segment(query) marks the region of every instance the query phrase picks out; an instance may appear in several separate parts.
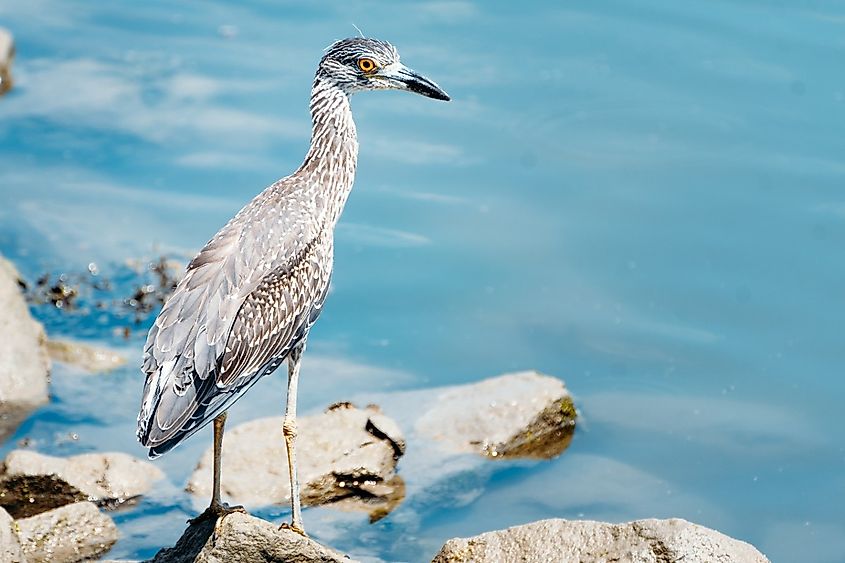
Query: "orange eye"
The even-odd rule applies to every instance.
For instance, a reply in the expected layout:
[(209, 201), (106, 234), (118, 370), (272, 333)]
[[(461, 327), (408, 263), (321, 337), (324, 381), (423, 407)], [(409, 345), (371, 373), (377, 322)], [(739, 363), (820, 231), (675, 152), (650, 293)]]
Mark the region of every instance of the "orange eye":
[(376, 63), (372, 59), (368, 58), (360, 58), (357, 63), (360, 70), (366, 73), (373, 72), (376, 68)]

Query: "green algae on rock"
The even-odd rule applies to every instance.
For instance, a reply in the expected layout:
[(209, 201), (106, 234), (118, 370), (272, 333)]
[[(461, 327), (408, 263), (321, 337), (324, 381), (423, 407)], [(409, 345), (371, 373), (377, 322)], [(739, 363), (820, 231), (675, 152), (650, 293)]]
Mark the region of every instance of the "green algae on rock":
[(499, 459), (510, 458), (528, 458), (549, 459), (560, 455), (570, 444), (575, 431), (577, 413), (571, 397), (567, 395), (551, 403), (532, 420), (525, 429), (521, 430), (505, 442), (494, 446), (489, 446), (485, 452), (489, 456)]
[(429, 407), (418, 419), (415, 426), (420, 435), (438, 441), (450, 450), (478, 453), (490, 458), (515, 457), (548, 459), (561, 454), (570, 443), (574, 432), (577, 413), (570, 394), (560, 379), (532, 371), (526, 371), (489, 378), (475, 383), (434, 390), (436, 396)]

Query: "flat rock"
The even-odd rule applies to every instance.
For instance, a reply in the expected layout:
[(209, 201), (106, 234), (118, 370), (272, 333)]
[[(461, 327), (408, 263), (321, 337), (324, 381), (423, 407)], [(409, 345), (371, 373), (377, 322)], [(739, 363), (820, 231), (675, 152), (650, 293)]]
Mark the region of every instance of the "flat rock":
[[(383, 515), (385, 503), (396, 505), (397, 491), (405, 491), (401, 480), (395, 473), (397, 458), (404, 452), (405, 443), (396, 425), (373, 405), (361, 410), (347, 402), (331, 406), (324, 413), (298, 418), (297, 458), (303, 505), (314, 505), (343, 500), (356, 499), (361, 501), (359, 509)], [(250, 421), (225, 432), (223, 445), (221, 493), (230, 501), (250, 507), (289, 503), (290, 496), (289, 480), (281, 416)], [(208, 448), (189, 481), (187, 489), (204, 504), (211, 495), (213, 451)], [(343, 507), (352, 508), (354, 504), (346, 502)]]
[(127, 359), (117, 352), (106, 348), (102, 348), (78, 342), (66, 340), (51, 340), (46, 343), (49, 356), (52, 360), (68, 364), (82, 369), (90, 373), (98, 373), (111, 371), (125, 364)]
[(70, 563), (94, 558), (108, 551), (118, 538), (118, 530), (113, 521), (89, 501), (71, 504), (30, 517), (17, 520), (23, 553), (28, 561), (47, 561)]
[(11, 75), (11, 68), (14, 56), (14, 44), (12, 35), (10, 31), (4, 28), (0, 27), (0, 95), (4, 94), (11, 89), (13, 83)]
[[(19, 284), (20, 276), (9, 262), (0, 257), (0, 443), (12, 434), (23, 419), (33, 410), (48, 401), (48, 377), (50, 366), (45, 346), (45, 334), (41, 324), (32, 319)], [(0, 52), (4, 48), (0, 43)]]
[(561, 380), (531, 370), (486, 379), (477, 383), (433, 390), (434, 397), (428, 401), (428, 408), (416, 419), (415, 430), (419, 436), (437, 441), (457, 452), (473, 452), (495, 458), (529, 457), (534, 458), (550, 458), (560, 454), (569, 444), (575, 429), (576, 411), (570, 395)]
[(9, 562), (23, 561), (24, 559), (18, 530), (12, 518), (4, 509), (0, 508), (0, 561)]
[(583, 563), (618, 561), (637, 563), (667, 563), (677, 561), (688, 563), (768, 563), (768, 559), (752, 546), (707, 528), (679, 519), (658, 520), (652, 519), (620, 524), (586, 521), (570, 521), (559, 519), (550, 519), (497, 531), (488, 532), (471, 538), (458, 538), (449, 540), (435, 557), (432, 563), (546, 563), (552, 561), (577, 561)]
[(209, 519), (190, 525), (186, 531), (173, 548), (163, 549), (151, 561), (157, 563), (250, 563), (254, 562), (273, 563), (354, 563), (353, 560), (291, 530), (279, 529), (277, 525), (243, 513), (233, 513), (216, 522)]
[(6, 456), (3, 480), (24, 477), (50, 477), (60, 479), (86, 496), (88, 500), (100, 502), (107, 501), (115, 501), (120, 502), (147, 492), (154, 482), (164, 477), (162, 471), (151, 463), (120, 452), (83, 454), (64, 458), (50, 456), (27, 450), (14, 450)]

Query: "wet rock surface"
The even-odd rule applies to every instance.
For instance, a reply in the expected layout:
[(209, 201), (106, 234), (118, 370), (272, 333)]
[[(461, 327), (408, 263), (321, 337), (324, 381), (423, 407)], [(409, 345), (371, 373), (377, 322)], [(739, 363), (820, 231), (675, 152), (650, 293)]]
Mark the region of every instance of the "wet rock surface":
[(207, 519), (189, 526), (173, 548), (163, 549), (151, 561), (155, 563), (215, 563), (219, 562), (246, 563), (256, 562), (275, 563), (291, 562), (304, 563), (354, 563), (353, 560), (291, 530), (279, 529), (277, 525), (243, 513), (233, 513), (220, 520)]
[(434, 558), (432, 563), (517, 563), (545, 563), (551, 561), (579, 561), (583, 563), (615, 561), (624, 561), (636, 563), (665, 563), (677, 561), (707, 563), (719, 561), (741, 563), (768, 563), (768, 559), (752, 546), (707, 528), (679, 519), (658, 520), (652, 519), (620, 524), (586, 521), (573, 521), (550, 519), (502, 530), (489, 532), (469, 538), (456, 538), (448, 541)]
[[(403, 482), (395, 473), (397, 459), (404, 451), (405, 443), (395, 423), (386, 417), (373, 405), (361, 410), (348, 403), (339, 403), (320, 414), (298, 418), (298, 467), (303, 504), (314, 505), (344, 500), (340, 508), (364, 510), (371, 513), (371, 518), (377, 519), (401, 500), (404, 490)], [(224, 436), (221, 491), (224, 499), (250, 507), (287, 503), (291, 497), (281, 416), (251, 421), (227, 430)], [(204, 455), (189, 481), (188, 488), (203, 504), (211, 496), (213, 455), (210, 448)]]
[(419, 436), (440, 442), (454, 451), (473, 452), (495, 458), (508, 457), (525, 457), (550, 458), (560, 454), (569, 444), (575, 429), (576, 411), (570, 395), (561, 380), (532, 371), (527, 371), (485, 379), (477, 383), (433, 390), (428, 407), (416, 421), (415, 428)]
[(4, 94), (12, 88), (13, 84), (11, 69), (15, 51), (13, 37), (10, 31), (4, 28), (0, 27), (0, 95)]
[(126, 359), (116, 351), (67, 340), (51, 340), (47, 341), (46, 345), (49, 356), (52, 360), (68, 364), (82, 369), (90, 373), (108, 372), (126, 364)]
[(100, 511), (96, 505), (90, 502), (77, 502), (30, 517), (16, 520), (23, 554), (27, 561), (46, 561), (68, 563), (87, 560), (98, 556), (108, 551), (118, 538), (117, 527), (111, 519)]
[(45, 346), (45, 334), (41, 324), (32, 319), (21, 291), (20, 276), (9, 262), (0, 257), (0, 443), (12, 434), (23, 419), (33, 410), (48, 401), (48, 377), (50, 366)]
[[(95, 501), (106, 506), (117, 504), (147, 492), (155, 481), (164, 477), (163, 472), (151, 463), (123, 453), (92, 453), (63, 458), (50, 456), (27, 450), (14, 450), (8, 454), (4, 463), (5, 471), (0, 477), (0, 493), (5, 488), (10, 495), (11, 491), (32, 490), (29, 495), (40, 503), (51, 503), (56, 506), (80, 499)], [(7, 506), (1, 496), (0, 505)]]

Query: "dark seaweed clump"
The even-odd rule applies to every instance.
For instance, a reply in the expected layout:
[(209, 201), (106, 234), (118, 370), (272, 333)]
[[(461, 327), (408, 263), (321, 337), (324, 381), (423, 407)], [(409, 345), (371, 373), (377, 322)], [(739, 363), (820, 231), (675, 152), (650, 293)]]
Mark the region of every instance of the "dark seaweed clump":
[[(86, 272), (45, 272), (38, 276), (34, 282), (18, 281), (35, 315), (53, 326), (62, 326), (61, 332), (83, 336), (103, 337), (102, 329), (106, 329), (114, 335), (129, 338), (135, 330), (145, 329), (175, 288), (184, 270), (184, 261), (172, 256), (160, 256), (153, 260), (136, 260), (108, 267), (104, 272), (96, 263), (90, 263)], [(90, 323), (90, 316), (96, 316), (97, 323)]]

